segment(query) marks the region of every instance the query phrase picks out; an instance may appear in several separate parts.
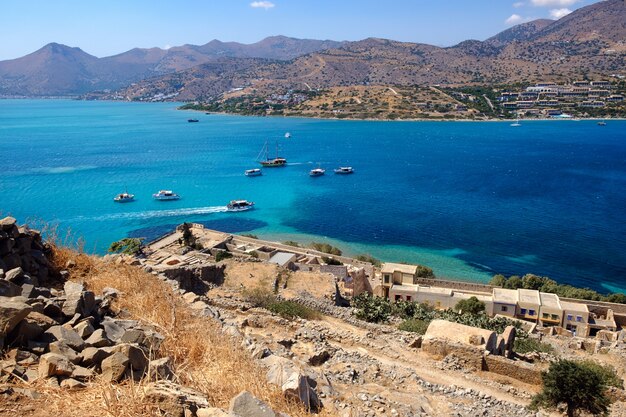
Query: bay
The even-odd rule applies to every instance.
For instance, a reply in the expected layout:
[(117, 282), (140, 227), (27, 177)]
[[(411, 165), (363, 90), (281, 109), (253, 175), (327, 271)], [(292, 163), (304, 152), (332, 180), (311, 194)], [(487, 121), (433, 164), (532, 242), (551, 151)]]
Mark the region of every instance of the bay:
[[(525, 121), (516, 129), (506, 122), (387, 122), (245, 117), (176, 111), (176, 103), (89, 102), (64, 100), (0, 100), (0, 215), (13, 215), (21, 222), (48, 223), (83, 239), (86, 252), (104, 253), (111, 242), (126, 236), (156, 237), (184, 221), (200, 222), (216, 229), (279, 240), (324, 241), (343, 247), (348, 254), (368, 253), (388, 261), (418, 262), (432, 267), (439, 277), (486, 282), (494, 273), (546, 275), (565, 283), (607, 291), (626, 290), (626, 121), (610, 121), (603, 128), (593, 121)], [(277, 142), (290, 164), (285, 168), (265, 169), (263, 177), (245, 178), (243, 170), (258, 167), (255, 159), (266, 140), (272, 149)], [(224, 207), (230, 199), (255, 200), (257, 209), (243, 213), (224, 213)], [(172, 189), (183, 197), (175, 202), (155, 202), (150, 195), (161, 189)], [(111, 198), (126, 190), (137, 196), (134, 203), (115, 204)], [(353, 165), (354, 175), (342, 176), (332, 174), (333, 167)], [(310, 178), (307, 171), (318, 166), (328, 169), (324, 177)], [(200, 123), (186, 123), (193, 116)]]

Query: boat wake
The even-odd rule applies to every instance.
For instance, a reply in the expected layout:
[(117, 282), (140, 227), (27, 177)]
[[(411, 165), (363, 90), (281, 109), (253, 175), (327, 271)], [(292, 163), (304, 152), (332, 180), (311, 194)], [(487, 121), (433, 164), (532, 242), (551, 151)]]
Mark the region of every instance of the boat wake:
[(85, 217), (79, 219), (84, 220), (103, 221), (110, 220), (131, 220), (140, 219), (138, 220), (149, 219), (171, 217), (199, 215), (226, 212), (228, 207), (224, 206), (213, 206), (211, 207), (184, 208), (169, 210), (156, 210), (137, 212), (117, 213), (89, 218)]

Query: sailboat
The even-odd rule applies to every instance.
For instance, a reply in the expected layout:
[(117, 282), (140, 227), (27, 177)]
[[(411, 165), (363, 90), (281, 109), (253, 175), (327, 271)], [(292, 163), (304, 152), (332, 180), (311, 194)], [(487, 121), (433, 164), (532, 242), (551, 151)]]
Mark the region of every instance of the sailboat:
[(520, 121), (519, 123), (519, 119), (520, 118), (516, 119), (515, 123), (513, 123), (509, 126), (516, 127), (520, 127), (521, 125)]
[[(278, 156), (278, 142), (276, 145), (276, 155), (273, 159), (269, 157), (269, 149), (268, 142), (266, 141), (263, 148), (259, 154), (257, 158), (262, 166), (267, 168), (274, 167), (282, 167), (286, 165), (287, 161), (286, 159)], [(263, 154), (264, 159), (259, 159)]]
[(291, 134), (290, 132), (286, 132), (285, 134), (285, 138), (291, 138)]

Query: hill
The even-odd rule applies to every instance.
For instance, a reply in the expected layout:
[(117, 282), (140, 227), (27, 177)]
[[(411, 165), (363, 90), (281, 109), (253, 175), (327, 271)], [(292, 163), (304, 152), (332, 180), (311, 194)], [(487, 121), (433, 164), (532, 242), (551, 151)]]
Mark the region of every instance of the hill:
[(230, 78), (229, 86), (246, 87), (249, 94), (264, 96), (272, 92), (293, 89), (322, 89), (341, 86), (370, 85), (440, 85), (453, 86), (491, 84), (505, 84), (546, 80), (555, 81), (585, 77), (605, 77), (626, 68), (626, 6), (623, 0), (610, 0), (584, 7), (557, 21), (539, 20), (516, 26), (484, 41), (469, 40), (449, 48), (372, 38), (344, 44), (340, 47), (309, 53), (290, 61), (274, 62), (259, 61), (259, 65), (252, 66), (243, 72), (223, 71), (218, 75), (207, 65), (156, 80), (147, 80), (134, 87), (121, 91), (121, 95), (129, 99), (143, 99), (159, 92), (162, 85), (168, 85), (168, 91), (177, 90), (181, 95), (176, 99), (191, 100), (205, 100), (217, 93), (225, 82), (223, 78)]

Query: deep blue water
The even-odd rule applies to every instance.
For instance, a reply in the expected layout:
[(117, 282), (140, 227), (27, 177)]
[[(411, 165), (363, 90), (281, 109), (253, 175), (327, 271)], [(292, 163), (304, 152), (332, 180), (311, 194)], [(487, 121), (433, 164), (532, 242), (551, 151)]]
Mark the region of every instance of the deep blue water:
[[(495, 273), (522, 274), (529, 272), (550, 276), (560, 281), (605, 291), (626, 289), (626, 121), (610, 121), (604, 128), (591, 121), (525, 122), (517, 129), (504, 122), (372, 122), (226, 116), (177, 111), (174, 104), (154, 104), (60, 101), (3, 100), (0, 105), (0, 213), (16, 216), (20, 222), (44, 220), (85, 239), (85, 250), (103, 253), (111, 242), (128, 235), (152, 238), (184, 221), (203, 222), (214, 228), (231, 232), (250, 232), (270, 239), (307, 241), (324, 239), (344, 247), (348, 253), (369, 253), (387, 260), (419, 262), (432, 266), (439, 276), (484, 281)], [(279, 142), (289, 167), (265, 170), (262, 177), (246, 178), (242, 171), (256, 166), (255, 159), (266, 140)], [(235, 197), (256, 201), (257, 209), (244, 213), (223, 213), (223, 206)], [(184, 197), (176, 202), (153, 202), (151, 194), (162, 188), (172, 189)], [(111, 197), (127, 189), (136, 195), (136, 203), (114, 204)], [(350, 176), (332, 175), (332, 167), (354, 165), (356, 173)], [(319, 164), (328, 170), (325, 177), (309, 178), (308, 171)], [(188, 117), (200, 118), (200, 123), (186, 123)], [(291, 139), (283, 138), (286, 131), (293, 133)]]

